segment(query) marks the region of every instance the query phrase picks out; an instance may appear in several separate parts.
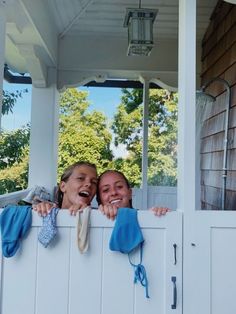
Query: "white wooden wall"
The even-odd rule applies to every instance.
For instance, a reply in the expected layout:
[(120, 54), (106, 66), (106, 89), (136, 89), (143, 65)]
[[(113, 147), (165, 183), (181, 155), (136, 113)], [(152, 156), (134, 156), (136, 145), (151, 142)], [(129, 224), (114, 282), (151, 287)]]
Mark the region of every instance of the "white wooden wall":
[[(20, 249), (13, 258), (1, 258), (1, 289), (0, 293), (1, 299), (1, 314), (121, 314), (127, 314), (182, 313), (182, 213), (174, 212), (168, 213), (165, 217), (157, 218), (151, 212), (139, 211), (138, 216), (145, 240), (143, 263), (146, 269), (149, 282), (149, 289), (150, 299), (145, 299), (145, 289), (139, 284), (133, 284), (133, 270), (126, 255), (109, 251), (109, 242), (114, 222), (110, 221), (98, 211), (94, 210), (91, 217), (90, 240), (90, 247), (88, 252), (82, 255), (78, 250), (76, 240), (76, 218), (70, 216), (66, 210), (61, 210), (57, 216), (58, 233), (54, 243), (46, 249), (36, 239), (43, 220), (33, 211), (33, 225), (27, 237), (23, 242)], [(177, 308), (172, 310), (173, 298), (173, 288), (172, 277), (176, 277), (177, 287)], [(176, 257), (177, 262), (175, 265), (174, 250), (173, 244), (177, 244)]]
[(183, 313), (188, 314), (232, 314), (236, 313), (236, 304), (235, 300), (236, 292), (236, 247), (235, 243), (236, 237), (236, 220), (234, 211), (212, 211), (201, 210), (193, 212), (192, 217), (184, 217), (186, 227), (184, 251), (184, 264), (189, 263), (189, 272), (185, 268), (184, 273), (186, 285), (184, 287), (184, 295), (185, 303)]

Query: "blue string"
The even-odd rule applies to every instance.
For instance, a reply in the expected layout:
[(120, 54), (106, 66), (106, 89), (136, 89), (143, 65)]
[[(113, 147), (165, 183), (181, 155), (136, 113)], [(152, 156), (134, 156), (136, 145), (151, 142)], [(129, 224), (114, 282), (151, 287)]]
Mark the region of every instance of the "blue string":
[(135, 272), (134, 283), (137, 283), (139, 281), (143, 287), (145, 287), (146, 294), (146, 298), (150, 298), (148, 292), (148, 281), (147, 279), (145, 267), (141, 264), (139, 264), (134, 266), (135, 268)]
[(150, 298), (148, 292), (148, 282), (145, 268), (142, 264), (143, 243), (141, 243), (140, 246), (140, 263), (136, 265), (131, 262), (130, 255), (128, 254), (130, 264), (134, 267), (134, 283), (140, 282), (140, 284), (144, 287), (145, 287), (146, 294), (146, 298)]

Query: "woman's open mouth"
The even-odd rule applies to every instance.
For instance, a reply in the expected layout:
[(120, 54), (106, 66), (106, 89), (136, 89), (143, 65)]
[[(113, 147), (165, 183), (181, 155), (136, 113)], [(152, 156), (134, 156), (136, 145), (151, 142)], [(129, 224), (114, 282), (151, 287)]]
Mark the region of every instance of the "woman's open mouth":
[(79, 194), (79, 196), (84, 197), (85, 197), (85, 198), (90, 196), (89, 192), (87, 191), (80, 191)]

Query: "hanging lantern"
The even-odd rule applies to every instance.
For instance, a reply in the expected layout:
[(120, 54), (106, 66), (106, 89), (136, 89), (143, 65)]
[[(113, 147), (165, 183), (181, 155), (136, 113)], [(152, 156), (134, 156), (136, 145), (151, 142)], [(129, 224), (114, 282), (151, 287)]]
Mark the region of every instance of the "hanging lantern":
[(158, 10), (151, 9), (137, 8), (134, 9), (128, 8), (126, 10), (126, 14), (124, 23), (124, 27), (128, 27), (128, 48), (127, 55), (132, 56), (149, 56), (154, 45), (153, 38), (153, 24), (157, 14)]

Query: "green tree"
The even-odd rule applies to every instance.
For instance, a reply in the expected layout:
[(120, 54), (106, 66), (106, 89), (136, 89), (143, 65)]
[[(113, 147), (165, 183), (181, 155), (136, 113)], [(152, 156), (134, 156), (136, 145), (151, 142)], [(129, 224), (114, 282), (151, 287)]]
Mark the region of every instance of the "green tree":
[[(108, 126), (107, 118), (101, 112), (89, 110), (90, 105), (87, 99), (88, 93), (75, 89), (67, 89), (60, 97), (59, 153), (59, 176), (69, 164), (79, 160), (87, 160), (97, 164), (99, 172), (112, 168), (123, 171), (132, 184), (138, 186), (141, 180), (142, 138), (142, 90), (130, 90), (124, 89), (122, 98), (113, 122), (112, 129), (115, 135), (115, 145), (125, 144), (129, 154), (127, 158), (114, 159), (110, 147), (112, 136)], [(176, 147), (177, 95), (163, 90), (150, 90), (149, 143), (149, 152), (148, 157), (149, 163), (148, 176), (150, 184), (155, 185), (165, 184), (172, 185), (176, 184)], [(0, 193), (12, 192), (27, 187), (29, 138), (30, 129), (28, 125), (20, 129), (9, 132), (3, 132), (0, 136)], [(7, 108), (4, 113), (11, 111), (11, 105)]]
[(12, 165), (0, 170), (0, 194), (3, 194), (12, 192), (24, 189), (26, 189), (28, 184), (28, 158), (29, 154), (28, 149), (25, 149), (24, 154), (24, 156), (21, 156), (21, 160), (20, 162), (16, 162)]
[[(105, 116), (101, 112), (95, 111), (89, 111), (89, 103), (87, 100), (88, 93), (74, 89), (69, 89), (60, 95), (60, 114), (59, 137), (59, 167), (58, 171), (59, 176), (67, 166), (76, 161), (81, 160), (87, 160), (98, 165), (98, 170), (101, 172), (104, 168), (109, 167), (113, 156), (110, 147), (112, 137), (110, 132), (107, 127), (108, 123)], [(12, 192), (27, 187), (28, 177), (28, 160), (27, 158), (29, 146), (29, 135), (30, 131), (29, 126), (27, 126), (17, 130), (9, 132), (3, 132), (0, 136), (0, 193)]]
[[(29, 144), (30, 127), (28, 123), (27, 125), (21, 128), (13, 131), (6, 132), (2, 131), (0, 134), (0, 194), (8, 193), (26, 188), (28, 183), (28, 166)], [(22, 97), (23, 93), (27, 93), (28, 91), (26, 88), (25, 90), (13, 92), (3, 91), (2, 114), (6, 115), (13, 112), (14, 105), (15, 105), (18, 99)]]
[[(148, 152), (148, 180), (150, 185), (176, 185), (176, 168), (177, 164), (176, 153), (177, 129), (177, 95), (162, 89), (150, 90), (149, 100), (148, 141), (149, 139)], [(124, 89), (120, 104), (114, 118), (112, 128), (115, 135), (115, 145), (125, 144), (126, 148), (129, 153), (130, 167), (138, 166), (138, 170), (135, 177), (131, 182), (140, 184), (141, 178), (142, 144), (142, 113), (143, 109), (142, 100), (142, 90), (136, 89)], [(120, 170), (125, 171), (126, 166), (119, 161)], [(137, 167), (134, 169), (137, 171)]]
[(29, 90), (25, 89), (20, 91), (18, 90), (14, 91), (16, 92), (11, 92), (3, 90), (3, 94), (2, 109), (2, 114), (4, 115), (9, 113), (9, 112), (13, 113), (13, 108), (17, 100), (22, 97), (23, 93), (27, 93), (28, 91)]
[(89, 103), (87, 100), (88, 93), (86, 92), (71, 88), (66, 90), (61, 96), (60, 101), (60, 114), (59, 137), (59, 176), (67, 166), (72, 163), (79, 160), (86, 160), (96, 164), (98, 167), (99, 173), (101, 171), (109, 165), (113, 157), (110, 149), (110, 145), (112, 137), (110, 132), (107, 127), (108, 123), (106, 117), (101, 112), (95, 111), (89, 111)]
[(129, 182), (132, 187), (141, 185), (140, 184), (141, 178), (140, 166), (136, 163), (134, 158), (126, 157), (128, 158), (118, 158), (113, 160), (112, 164), (110, 164), (110, 169), (115, 169), (124, 173)]
[(22, 161), (25, 156), (25, 152), (27, 151), (28, 153), (29, 140), (30, 132), (30, 128), (29, 124), (25, 126), (23, 126), (23, 127), (13, 131), (6, 132), (2, 132), (0, 135), (0, 169), (10, 168), (13, 164), (18, 164)]

